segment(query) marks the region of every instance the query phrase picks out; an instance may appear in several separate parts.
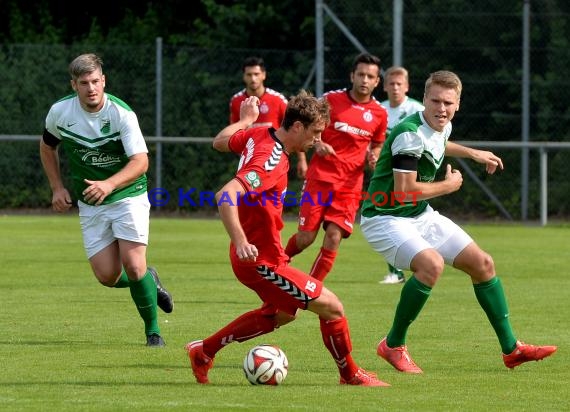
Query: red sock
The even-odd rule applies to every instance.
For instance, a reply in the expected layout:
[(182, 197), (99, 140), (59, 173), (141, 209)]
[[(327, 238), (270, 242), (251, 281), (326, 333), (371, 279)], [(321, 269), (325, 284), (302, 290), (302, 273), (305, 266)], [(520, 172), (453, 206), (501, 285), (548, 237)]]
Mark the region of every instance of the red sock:
[(332, 268), (338, 251), (329, 250), (321, 247), (319, 254), (317, 256), (309, 273), (311, 276), (321, 281), (323, 281), (328, 274)]
[(320, 328), (324, 344), (335, 360), (340, 373), (344, 379), (349, 380), (354, 376), (358, 368), (351, 355), (352, 347), (347, 319), (344, 316), (338, 319), (327, 321), (320, 317)]
[(297, 234), (293, 234), (289, 239), (285, 249), (285, 253), (291, 258), (298, 254), (302, 252), (297, 246), (297, 242), (296, 240)]
[(235, 341), (242, 342), (250, 339), (273, 331), (276, 328), (274, 316), (266, 316), (262, 314), (262, 309), (256, 309), (242, 315), (231, 322), (214, 334), (203, 340), (203, 350), (206, 355), (213, 358), (217, 352), (225, 346)]

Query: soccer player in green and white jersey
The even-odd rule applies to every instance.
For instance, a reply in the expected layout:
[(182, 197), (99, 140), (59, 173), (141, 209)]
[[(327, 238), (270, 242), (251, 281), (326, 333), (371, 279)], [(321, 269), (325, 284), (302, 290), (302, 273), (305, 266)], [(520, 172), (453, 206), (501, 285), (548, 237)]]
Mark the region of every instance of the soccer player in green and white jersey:
[(65, 212), (72, 206), (72, 198), (63, 183), (60, 171), (58, 148), (60, 143), (68, 157), (74, 196), (77, 200), (85, 250), (95, 276), (100, 283), (108, 287), (129, 288), (131, 296), (144, 323), (147, 346), (156, 347), (165, 346), (158, 323), (157, 305), (167, 313), (172, 311), (173, 303), (170, 293), (163, 288), (155, 269), (146, 265), (146, 250), (148, 242), (150, 205), (148, 200), (146, 172), (148, 167), (148, 151), (135, 114), (128, 105), (119, 99), (105, 92), (105, 76), (102, 70), (102, 61), (96, 54), (81, 54), (70, 63), (71, 85), (75, 93), (54, 103), (47, 114), (43, 136), (40, 142), (40, 157), (52, 191), (52, 206), (56, 212)]
[(503, 166), (502, 160), (492, 152), (473, 149), (448, 141), (452, 130), (451, 121), (459, 107), (462, 85), (457, 75), (448, 71), (438, 71), (430, 75), (425, 84), (424, 99), (425, 110), (408, 117), (393, 129), (383, 147), (367, 192), (369, 198), (364, 201), (362, 207), (361, 230), (372, 248), (382, 254), (386, 260), (395, 266), (412, 270), (413, 274), (403, 286), (391, 329), (378, 345), (377, 354), (399, 371), (410, 373), (422, 373), (407, 351), (406, 336), (410, 324), (416, 319), (447, 264), (461, 270), (470, 276), (477, 300), (487, 316), (498, 338), (503, 354), (503, 363), (511, 369), (525, 362), (542, 359), (556, 352), (557, 346), (537, 346), (526, 344), (517, 340), (510, 324), (508, 305), (500, 280), (496, 275), (492, 257), (481, 249), (465, 231), (452, 221), (431, 208), (427, 200), (459, 190), (462, 184), (461, 173), (447, 165), (444, 180), (435, 181), (437, 171), (443, 164), (444, 156), (468, 158), (485, 165), (487, 172), (491, 174)]
[[(385, 71), (384, 75), (383, 90), (387, 93), (388, 99), (381, 102), (382, 106), (386, 108), (388, 115), (387, 136), (393, 128), (406, 117), (424, 109), (423, 104), (407, 95), (409, 88), (409, 76), (406, 68), (399, 66), (392, 66)], [(405, 282), (405, 276), (402, 270), (393, 266), (388, 263), (388, 273), (380, 283), (387, 284), (396, 284)]]

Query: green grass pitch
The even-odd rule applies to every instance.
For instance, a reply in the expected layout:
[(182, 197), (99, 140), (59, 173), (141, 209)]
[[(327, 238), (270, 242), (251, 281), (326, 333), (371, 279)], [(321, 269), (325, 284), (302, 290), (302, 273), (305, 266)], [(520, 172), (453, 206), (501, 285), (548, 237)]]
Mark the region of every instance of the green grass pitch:
[[(184, 349), (185, 342), (205, 337), (240, 314), (259, 305), (255, 295), (236, 281), (228, 262), (228, 238), (219, 220), (151, 218), (151, 239), (148, 251), (148, 262), (158, 268), (163, 284), (172, 292), (176, 303), (172, 314), (160, 313), (160, 323), (167, 346), (162, 349), (146, 349), (142, 325), (127, 289), (110, 289), (100, 286), (91, 273), (82, 246), (78, 216), (0, 216), (1, 291), (0, 384), (0, 404), (3, 411), (367, 411), (394, 410), (421, 411), (569, 411), (570, 279), (568, 270), (570, 243), (569, 226), (529, 227), (514, 225), (466, 225), (467, 231), (493, 256), (509, 300), (512, 323), (518, 338), (529, 343), (560, 345), (557, 354), (541, 362), (532, 362), (509, 371), (503, 364), (497, 339), (476, 300), (467, 276), (448, 267), (421, 314), (408, 333), (408, 346), (413, 357), (424, 370), (424, 375), (412, 376), (399, 373), (375, 355), (376, 344), (389, 328), (401, 285), (379, 285), (387, 267), (365, 242), (358, 226), (353, 236), (342, 243), (336, 265), (325, 284), (342, 299), (351, 329), (354, 357), (362, 367), (377, 372), (380, 378), (392, 384), (391, 388), (367, 388), (339, 386), (337, 369), (322, 343), (315, 315), (303, 311), (297, 321), (270, 334), (242, 344), (233, 343), (219, 353), (210, 375), (211, 385), (196, 385)], [(250, 386), (240, 368), (247, 349), (258, 343), (278, 344), (286, 352), (291, 366), (286, 381), (279, 387)], [(294, 265), (308, 271), (320, 243), (320, 237), (315, 245), (294, 260)], [(288, 222), (283, 233), (284, 242), (295, 229), (294, 222)]]

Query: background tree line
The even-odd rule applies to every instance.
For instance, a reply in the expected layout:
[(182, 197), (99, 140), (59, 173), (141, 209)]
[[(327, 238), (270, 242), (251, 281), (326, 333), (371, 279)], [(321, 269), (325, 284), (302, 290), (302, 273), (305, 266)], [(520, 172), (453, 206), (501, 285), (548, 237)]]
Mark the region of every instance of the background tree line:
[[(0, 134), (41, 134), (44, 119), (50, 104), (70, 91), (67, 64), (78, 53), (95, 51), (104, 57), (108, 91), (124, 99), (136, 110), (145, 135), (154, 135), (156, 128), (156, 37), (163, 38), (162, 65), (162, 135), (167, 136), (211, 136), (227, 123), (229, 97), (242, 87), (240, 67), (244, 57), (255, 54), (265, 57), (269, 72), (268, 85), (288, 95), (296, 93), (303, 86), (313, 89), (311, 74), (314, 58), (315, 33), (314, 2), (287, 0), (277, 2), (260, 0), (226, 1), (204, 0), (189, 3), (178, 0), (148, 1), (121, 0), (91, 4), (41, 0), (0, 0), (3, 12), (0, 16), (0, 80)], [(521, 140), (521, 92), (522, 0), (489, 1), (447, 0), (406, 0), (404, 12), (404, 64), (411, 73), (411, 96), (421, 100), (425, 78), (434, 70), (447, 69), (457, 72), (464, 82), (461, 110), (454, 122), (454, 138), (460, 140)], [(570, 112), (566, 102), (570, 95), (568, 40), (569, 36), (570, 4), (561, 0), (532, 0), (531, 37), (531, 141), (569, 141)], [(392, 63), (392, 1), (354, 0), (332, 0), (325, 2), (369, 51), (380, 56), (386, 68)], [(180, 185), (180, 181), (215, 187), (233, 171), (235, 159), (214, 154), (208, 145), (167, 145), (164, 149), (165, 184)], [(38, 176), (36, 146), (10, 144), (0, 165), (4, 178), (0, 207), (39, 206), (48, 202), (42, 177)], [(351, 60), (358, 51), (330, 19), (325, 18), (325, 90), (347, 86)], [(568, 152), (551, 154), (549, 173), (557, 190), (551, 213), (566, 215), (568, 202), (564, 200), (569, 188), (565, 174)], [(492, 215), (497, 213), (492, 206), (479, 201), (474, 211), (471, 205), (478, 192), (467, 187), (457, 203), (457, 209)], [(507, 150), (501, 154), (509, 166), (504, 176), (518, 183), (520, 152)], [(518, 193), (514, 190), (504, 193), (502, 200), (517, 215)], [(22, 158), (32, 167), (23, 171), (14, 167), (13, 159)], [(39, 182), (30, 189), (34, 193), (21, 193), (34, 179)], [(386, 96), (379, 88), (375, 94), (380, 100)], [(538, 159), (530, 158), (535, 168)]]

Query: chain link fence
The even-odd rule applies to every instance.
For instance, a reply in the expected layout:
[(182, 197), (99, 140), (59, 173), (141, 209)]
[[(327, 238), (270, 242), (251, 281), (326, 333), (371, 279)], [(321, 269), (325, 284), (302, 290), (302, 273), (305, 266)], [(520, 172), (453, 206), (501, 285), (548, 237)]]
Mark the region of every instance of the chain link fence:
[[(233, 155), (214, 152), (207, 139), (189, 141), (175, 137), (211, 137), (228, 123), (230, 97), (242, 88), (241, 63), (246, 56), (259, 55), (265, 59), (268, 71), (266, 85), (291, 96), (303, 87), (315, 91), (314, 74), (315, 51), (300, 46), (299, 50), (201, 49), (164, 44), (157, 60), (157, 43), (129, 45), (98, 44), (52, 45), (0, 44), (0, 98), (0, 145), (3, 155), (0, 159), (0, 208), (48, 208), (51, 195), (39, 161), (37, 142), (5, 136), (42, 135), (46, 113), (53, 102), (71, 91), (67, 66), (77, 54), (94, 51), (104, 57), (107, 91), (126, 101), (136, 112), (145, 136), (155, 136), (157, 131), (174, 138), (160, 144), (161, 164), (161, 186), (171, 194), (188, 194), (188, 190), (213, 192), (234, 173), (237, 162)], [(453, 70), (461, 76), (464, 86), (460, 111), (454, 119), (454, 140), (520, 142), (522, 122), (521, 111), (522, 1), (481, 4), (478, 10), (454, 10), (455, 1), (432, 1), (429, 8), (421, 1), (406, 1), (404, 11), (403, 64), (410, 72), (410, 96), (421, 100), (424, 82), (430, 72), (441, 69)], [(570, 21), (570, 13), (554, 13), (548, 7), (533, 12), (531, 23), (534, 35), (531, 41), (531, 98), (530, 141), (569, 141), (570, 114), (566, 102), (570, 94), (570, 69), (567, 42), (551, 40), (556, 36), (563, 40)], [(392, 64), (392, 2), (332, 0), (325, 3), (368, 51), (381, 57), (385, 69)], [(476, 175), (499, 200), (512, 219), (521, 219), (520, 200), (521, 149), (492, 149), (505, 160), (506, 170), (498, 175), (488, 176), (476, 165), (471, 165)], [(325, 19), (324, 30), (325, 46), (324, 91), (349, 86), (349, 72), (352, 60), (358, 51), (343, 32), (329, 19)], [(466, 178), (461, 193), (434, 200), (434, 205), (460, 217), (509, 219), (482, 191), (476, 181)], [(564, 166), (570, 162), (568, 150), (551, 150), (548, 157), (549, 216), (560, 219), (568, 216), (570, 186)], [(530, 150), (529, 219), (538, 219), (540, 212), (539, 152)], [(216, 211), (213, 207), (200, 207), (173, 199), (162, 210), (185, 212)], [(149, 139), (151, 166), (149, 173), (150, 189), (156, 188), (156, 164), (157, 144)], [(291, 171), (291, 190), (298, 191), (302, 184)], [(379, 87), (375, 97), (383, 100), (386, 96)], [(486, 27), (501, 28), (497, 32)]]

